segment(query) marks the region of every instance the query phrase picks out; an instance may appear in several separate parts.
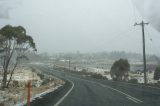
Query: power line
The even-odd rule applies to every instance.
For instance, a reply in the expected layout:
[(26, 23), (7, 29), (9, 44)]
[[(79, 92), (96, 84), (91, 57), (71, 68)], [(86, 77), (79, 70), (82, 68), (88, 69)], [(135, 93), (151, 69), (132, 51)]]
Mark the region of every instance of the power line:
[[(158, 51), (160, 49), (155, 46), (154, 39), (148, 35), (152, 35), (150, 33), (146, 27), (146, 31), (148, 34), (146, 34), (150, 38), (149, 41), (152, 43), (152, 46), (153, 46), (152, 50), (155, 50), (158, 54), (160, 54), (160, 51)], [(154, 49), (153, 49), (154, 48)]]
[[(111, 45), (109, 44), (117, 39), (121, 39), (119, 38), (125, 37), (120, 35), (126, 35), (127, 33), (131, 33), (129, 31), (134, 28), (132, 27), (134, 26), (127, 28), (123, 31), (121, 32), (116, 33), (118, 34), (108, 34), (110, 35), (114, 36), (113, 37), (109, 39), (108, 39), (105, 41), (101, 42), (101, 44), (100, 45), (96, 47), (96, 50), (105, 45), (106, 45), (106, 41), (107, 43), (107, 44)], [(105, 50), (104, 49), (104, 51), (105, 51)]]
[(118, 39), (119, 41), (122, 37), (123, 38), (130, 33), (132, 32), (128, 32), (132, 29), (134, 28), (132, 27), (130, 27), (125, 30), (116, 34), (111, 34), (114, 36), (112, 38), (108, 39), (107, 38), (107, 42), (106, 40), (103, 44), (106, 42), (109, 44), (114, 41), (114, 43), (116, 39), (117, 40)]

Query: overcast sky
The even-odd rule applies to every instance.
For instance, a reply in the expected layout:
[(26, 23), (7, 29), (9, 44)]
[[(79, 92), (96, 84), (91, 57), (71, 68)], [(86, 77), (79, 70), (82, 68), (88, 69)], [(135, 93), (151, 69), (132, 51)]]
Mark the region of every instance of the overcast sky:
[[(160, 19), (157, 13), (157, 11), (159, 12), (157, 3), (150, 2), (153, 0), (149, 0), (146, 3), (145, 0), (141, 0), (140, 2), (129, 0), (0, 0), (0, 28), (7, 24), (16, 25), (21, 25), (25, 27), (27, 31), (35, 40), (39, 52), (47, 52), (51, 53), (64, 52), (76, 52), (77, 50), (81, 52), (89, 52), (112, 51), (120, 51), (135, 52), (142, 53), (142, 47), (141, 40), (142, 42), (141, 30), (140, 26), (133, 27), (135, 21), (139, 22), (143, 19), (152, 23), (146, 27), (146, 49), (147, 53), (160, 54), (160, 46), (159, 39), (160, 41), (159, 25), (156, 24)], [(153, 8), (153, 6), (156, 7), (158, 8)], [(152, 7), (154, 10), (153, 12)], [(156, 19), (153, 18), (156, 17)]]

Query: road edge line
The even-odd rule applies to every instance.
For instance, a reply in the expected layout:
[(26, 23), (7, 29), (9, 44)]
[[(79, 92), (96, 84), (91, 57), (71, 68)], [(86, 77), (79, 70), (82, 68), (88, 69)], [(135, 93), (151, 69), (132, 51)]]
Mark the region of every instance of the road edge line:
[(55, 104), (53, 105), (55, 106), (59, 106), (62, 101), (68, 96), (73, 89), (74, 87), (74, 83), (70, 80), (66, 79), (72, 84), (72, 86), (66, 94)]

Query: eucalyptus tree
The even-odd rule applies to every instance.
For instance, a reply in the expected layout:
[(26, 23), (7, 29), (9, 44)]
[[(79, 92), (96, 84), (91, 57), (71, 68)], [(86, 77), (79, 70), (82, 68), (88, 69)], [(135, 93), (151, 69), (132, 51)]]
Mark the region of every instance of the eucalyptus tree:
[[(12, 76), (17, 66), (20, 62), (20, 60), (24, 59), (28, 59), (26, 55), (24, 54), (28, 51), (33, 50), (31, 51), (36, 51), (36, 48), (35, 43), (32, 37), (26, 34), (26, 31), (24, 27), (20, 26), (15, 26), (7, 25), (0, 29), (0, 54), (2, 69), (2, 88), (7, 88), (9, 86), (11, 79), (12, 81)], [(7, 75), (10, 74), (10, 76), (8, 80), (7, 79)]]

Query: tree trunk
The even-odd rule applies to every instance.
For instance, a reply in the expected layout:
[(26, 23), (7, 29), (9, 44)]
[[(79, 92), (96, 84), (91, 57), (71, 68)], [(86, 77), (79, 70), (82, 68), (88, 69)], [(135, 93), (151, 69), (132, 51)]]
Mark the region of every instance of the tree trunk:
[(2, 87), (3, 89), (6, 88), (7, 78), (7, 70), (4, 70), (3, 78), (2, 83)]
[(16, 63), (12, 71), (11, 70), (11, 75), (6, 87), (8, 88), (10, 83), (12, 79), (13, 73), (15, 69), (17, 66), (17, 61)]
[(8, 88), (11, 80), (12, 80), (12, 77), (14, 70), (11, 72), (11, 74), (10, 78), (6, 86), (6, 88)]

